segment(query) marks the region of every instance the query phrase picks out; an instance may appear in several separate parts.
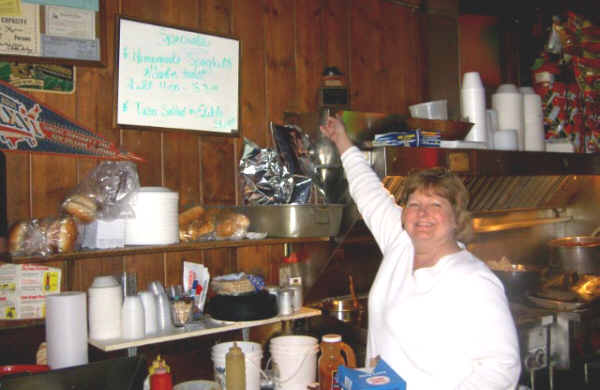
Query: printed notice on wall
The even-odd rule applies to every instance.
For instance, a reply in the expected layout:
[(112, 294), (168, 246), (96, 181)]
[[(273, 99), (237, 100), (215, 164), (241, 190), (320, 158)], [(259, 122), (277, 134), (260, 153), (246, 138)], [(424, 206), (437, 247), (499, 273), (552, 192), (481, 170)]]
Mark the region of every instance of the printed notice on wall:
[(69, 7), (51, 6), (46, 6), (45, 11), (45, 20), (46, 34), (48, 35), (91, 40), (95, 39), (95, 13), (92, 11), (73, 8)]
[(13, 55), (40, 56), (40, 30), (39, 9), (39, 5), (21, 3), (22, 16), (0, 16), (0, 54)]
[(203, 131), (233, 134), (237, 133), (239, 128), (239, 40), (232, 38), (167, 27), (121, 18), (119, 22), (117, 114), (117, 125), (124, 125), (153, 127), (182, 130)]

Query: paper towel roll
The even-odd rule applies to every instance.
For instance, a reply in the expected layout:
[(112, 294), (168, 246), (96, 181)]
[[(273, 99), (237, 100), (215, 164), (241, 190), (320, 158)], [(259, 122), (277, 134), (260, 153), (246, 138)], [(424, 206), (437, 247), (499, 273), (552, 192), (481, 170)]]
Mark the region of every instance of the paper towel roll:
[(474, 88), (464, 89), (461, 89), (461, 115), (468, 121), (475, 124), (473, 126), (465, 138), (466, 141), (487, 142), (486, 112), (485, 97), (485, 91), (483, 88), (479, 89)]
[(86, 294), (83, 292), (67, 292), (59, 294), (46, 296), (46, 317), (45, 321), (48, 365), (53, 369), (86, 364), (88, 363), (88, 336), (87, 329)]
[(518, 150), (524, 150), (524, 132), (523, 119), (522, 94), (518, 92), (509, 92), (505, 93), (497, 93), (492, 95), (492, 108), (496, 110), (498, 118), (498, 130), (513, 129), (517, 129), (518, 141)]
[(121, 327), (121, 319), (122, 289), (119, 283), (111, 276), (108, 277), (102, 276), (96, 278), (88, 291), (89, 301), (89, 337), (92, 339), (102, 340), (120, 337)]
[(543, 116), (541, 97), (536, 94), (523, 94), (524, 128), (524, 149), (528, 151), (545, 151)]

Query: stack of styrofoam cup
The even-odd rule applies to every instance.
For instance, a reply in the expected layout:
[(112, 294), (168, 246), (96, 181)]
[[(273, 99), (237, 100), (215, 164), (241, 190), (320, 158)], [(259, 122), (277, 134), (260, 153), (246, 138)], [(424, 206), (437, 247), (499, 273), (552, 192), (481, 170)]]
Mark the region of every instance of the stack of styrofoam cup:
[(496, 150), (518, 151), (518, 134), (516, 129), (504, 129), (502, 130), (497, 130), (494, 134), (494, 146)]
[(139, 293), (141, 299), (144, 310), (144, 327), (146, 335), (154, 333), (158, 331), (158, 306), (156, 296), (152, 292), (148, 291), (143, 291)]
[(523, 100), (524, 134), (524, 150), (529, 151), (545, 151), (545, 139), (543, 119), (543, 114), (541, 97), (531, 90), (525, 89), (528, 87), (521, 87), (521, 91)]
[(494, 149), (495, 145), (494, 141), (496, 132), (498, 127), (498, 123), (497, 114), (494, 109), (486, 109), (486, 122), (488, 142), (488, 149)]
[(496, 93), (492, 95), (492, 108), (496, 110), (498, 118), (498, 130), (502, 130), (513, 129), (517, 131), (518, 150), (524, 150), (524, 137), (523, 114), (523, 103), (522, 95), (514, 84), (501, 84), (498, 88)]
[(487, 142), (486, 109), (485, 91), (478, 72), (466, 72), (463, 76), (461, 91), (461, 116), (470, 122), (475, 123), (465, 138), (466, 141)]
[(528, 94), (535, 94), (535, 91), (533, 87), (529, 86), (522, 86), (518, 88), (520, 89), (519, 90), (523, 95)]
[(93, 339), (101, 340), (117, 338), (121, 335), (121, 319), (122, 291), (121, 287), (117, 281), (113, 276), (97, 276), (94, 280), (88, 291), (89, 307), (89, 337)]
[(142, 338), (145, 333), (145, 325), (144, 310), (141, 298), (136, 295), (134, 296), (125, 296), (123, 304), (121, 318), (122, 316), (121, 329), (121, 338), (130, 339)]

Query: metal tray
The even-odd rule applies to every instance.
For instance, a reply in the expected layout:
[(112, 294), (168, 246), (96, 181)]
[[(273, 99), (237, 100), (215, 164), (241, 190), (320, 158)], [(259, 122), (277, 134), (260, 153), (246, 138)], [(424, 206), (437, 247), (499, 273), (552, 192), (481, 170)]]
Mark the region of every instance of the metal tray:
[(307, 237), (312, 237), (335, 236), (339, 233), (344, 204), (311, 205), (313, 204), (296, 205), (286, 204), (284, 205), (270, 205), (248, 206), (238, 208), (238, 211), (245, 214), (250, 220), (250, 225), (247, 231), (256, 232), (266, 232), (268, 237), (292, 238)]
[(545, 298), (535, 296), (530, 294), (527, 297), (531, 302), (540, 307), (553, 310), (562, 311), (573, 311), (579, 309), (585, 308), (589, 303), (574, 301), (576, 302), (567, 302)]

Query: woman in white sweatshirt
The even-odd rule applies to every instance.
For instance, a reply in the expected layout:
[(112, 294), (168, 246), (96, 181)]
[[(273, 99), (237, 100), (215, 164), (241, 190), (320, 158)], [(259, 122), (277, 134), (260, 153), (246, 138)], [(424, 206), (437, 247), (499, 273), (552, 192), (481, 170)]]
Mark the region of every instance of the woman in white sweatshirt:
[(521, 369), (517, 334), (502, 285), (486, 265), (469, 252), (459, 240), (470, 227), (470, 217), (467, 209), (468, 193), (460, 179), (446, 169), (436, 168), (415, 173), (406, 178), (399, 207), (383, 185), (362, 154), (350, 141), (340, 120), (330, 117), (321, 131), (334, 142), (340, 153), (352, 197), (383, 254), (383, 258), (369, 294), (367, 362), (376, 357), (382, 358), (406, 381), (408, 390), (472, 389), (516, 389)]

